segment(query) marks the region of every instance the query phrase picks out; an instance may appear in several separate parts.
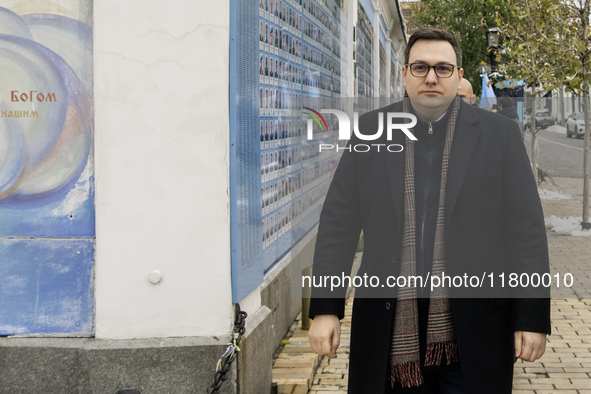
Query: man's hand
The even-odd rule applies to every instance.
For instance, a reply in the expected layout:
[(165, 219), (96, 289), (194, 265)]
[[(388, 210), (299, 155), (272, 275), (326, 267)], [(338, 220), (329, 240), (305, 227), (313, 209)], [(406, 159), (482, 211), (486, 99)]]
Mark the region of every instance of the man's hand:
[(515, 331), (515, 356), (525, 361), (532, 362), (542, 357), (545, 351), (546, 345), (546, 334), (540, 333), (521, 331)]
[(340, 321), (336, 315), (329, 314), (325, 315), (318, 315), (314, 317), (313, 321), (308, 334), (310, 345), (313, 351), (319, 355), (331, 358), (336, 358), (336, 352), (340, 342)]

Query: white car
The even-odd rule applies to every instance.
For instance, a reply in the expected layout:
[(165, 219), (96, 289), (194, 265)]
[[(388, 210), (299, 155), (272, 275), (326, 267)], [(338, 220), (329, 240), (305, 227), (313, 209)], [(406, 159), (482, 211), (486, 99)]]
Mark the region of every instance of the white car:
[(584, 112), (576, 112), (568, 117), (566, 124), (566, 134), (567, 138), (571, 138), (573, 136), (579, 138), (583, 138), (585, 130)]

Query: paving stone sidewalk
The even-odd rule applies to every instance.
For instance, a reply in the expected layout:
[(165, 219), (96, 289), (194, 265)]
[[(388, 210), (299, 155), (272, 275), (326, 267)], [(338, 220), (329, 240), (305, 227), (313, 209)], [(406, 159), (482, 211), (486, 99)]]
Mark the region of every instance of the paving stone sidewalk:
[[(561, 273), (572, 273), (576, 284), (571, 288), (552, 288), (552, 334), (548, 338), (546, 353), (541, 359), (533, 363), (520, 361), (515, 364), (514, 393), (526, 394), (565, 393), (591, 394), (591, 280), (591, 236), (582, 237), (556, 234), (549, 228), (548, 237), (551, 270), (552, 274)], [(553, 215), (563, 218), (582, 216), (582, 179), (554, 178), (541, 184), (540, 189), (558, 191), (572, 198), (563, 200), (542, 200), (545, 217)]]
[[(549, 228), (548, 235), (551, 270), (552, 274), (571, 272), (576, 282), (574, 288), (552, 288), (552, 335), (548, 337), (546, 353), (541, 359), (533, 363), (518, 361), (515, 365), (513, 392), (520, 394), (591, 394), (591, 237), (580, 237), (556, 234)], [(342, 324), (342, 338), (336, 359), (322, 358), (311, 383), (308, 393), (317, 394), (334, 394), (347, 392), (348, 365), (350, 329), (350, 319), (352, 308), (352, 298), (347, 301), (346, 317)], [(540, 189), (555, 191), (571, 197), (572, 199), (542, 200), (545, 217), (553, 215), (560, 217), (580, 217), (582, 213), (582, 179), (554, 178), (540, 185)], [(293, 335), (305, 340), (305, 332), (298, 327)]]

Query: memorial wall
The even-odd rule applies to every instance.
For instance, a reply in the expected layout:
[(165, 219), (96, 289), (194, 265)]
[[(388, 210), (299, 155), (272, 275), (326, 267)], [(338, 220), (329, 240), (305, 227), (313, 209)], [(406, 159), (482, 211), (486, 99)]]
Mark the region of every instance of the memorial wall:
[[(375, 13), (370, 2), (344, 2), (340, 0), (260, 0), (255, 2), (233, 2), (231, 10), (231, 83), (230, 92), (232, 259), (233, 302), (238, 302), (256, 288), (263, 280), (265, 273), (317, 225), (322, 205), (341, 152), (320, 149), (321, 144), (337, 145), (337, 117), (321, 114), (321, 109), (340, 108), (348, 101), (355, 104), (356, 110), (369, 110), (369, 99), (389, 96), (391, 92), (399, 93), (399, 88), (391, 88), (395, 82), (389, 74), (396, 74), (396, 64), (389, 68), (387, 63), (392, 43), (386, 40), (387, 30), (382, 18), (379, 27), (373, 21)], [(377, 36), (381, 38), (378, 56), (373, 52)], [(353, 85), (353, 96), (346, 97), (349, 83)], [(374, 88), (374, 77), (379, 78), (379, 93)], [(380, 62), (377, 77), (375, 62)], [(348, 29), (354, 26), (354, 33), (349, 35)]]

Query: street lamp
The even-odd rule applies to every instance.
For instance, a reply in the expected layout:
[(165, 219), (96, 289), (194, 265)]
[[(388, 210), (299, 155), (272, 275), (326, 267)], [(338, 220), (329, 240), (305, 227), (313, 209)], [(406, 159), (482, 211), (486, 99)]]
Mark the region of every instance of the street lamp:
[(491, 62), (491, 70), (495, 72), (495, 63), (496, 51), (499, 46), (499, 30), (494, 27), (490, 27), (486, 33), (487, 44), (489, 51)]

